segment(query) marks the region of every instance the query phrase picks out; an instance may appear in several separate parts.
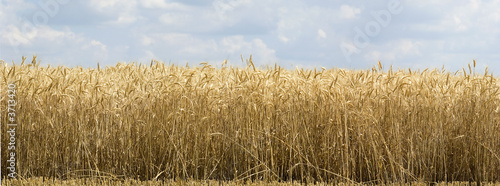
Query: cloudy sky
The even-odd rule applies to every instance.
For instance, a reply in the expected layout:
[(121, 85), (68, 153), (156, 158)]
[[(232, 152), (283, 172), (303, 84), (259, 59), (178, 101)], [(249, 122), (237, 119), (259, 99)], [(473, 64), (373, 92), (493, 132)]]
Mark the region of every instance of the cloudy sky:
[(445, 68), (454, 71), (465, 67), (475, 59), (480, 69), (488, 65), (491, 72), (500, 73), (500, 0), (446, 0), (436, 1), (426, 0), (416, 1), (398, 0), (370, 1), (312, 0), (308, 1), (290, 0), (104, 0), (0, 0), (0, 59), (18, 63), (22, 56), (31, 56), (35, 54), (42, 60), (42, 64), (95, 67), (98, 61), (101, 65), (114, 65), (118, 62), (137, 62), (147, 64), (153, 59), (180, 65), (190, 64), (195, 65), (205, 61), (218, 66), (226, 59), (234, 66), (242, 66), (241, 57), (248, 58), (252, 53), (254, 62), (261, 67), (277, 64), (288, 68), (303, 67), (335, 67), (359, 69), (372, 68), (380, 59), (383, 64), (403, 68)]

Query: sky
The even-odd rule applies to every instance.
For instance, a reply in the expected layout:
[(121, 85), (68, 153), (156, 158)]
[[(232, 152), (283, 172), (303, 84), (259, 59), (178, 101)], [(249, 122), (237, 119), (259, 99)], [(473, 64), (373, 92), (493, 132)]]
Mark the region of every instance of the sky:
[(0, 59), (9, 62), (21, 63), (21, 56), (37, 55), (42, 65), (96, 67), (98, 62), (101, 66), (114, 66), (118, 62), (133, 62), (148, 64), (154, 59), (170, 64), (197, 66), (203, 61), (219, 67), (226, 58), (231, 66), (245, 66), (241, 58), (248, 59), (251, 55), (256, 66), (263, 68), (277, 64), (286, 68), (332, 68), (369, 69), (381, 62), (386, 67), (419, 69), (444, 67), (451, 71), (459, 70), (476, 60), (478, 69), (483, 70), (487, 65), (490, 72), (500, 74), (500, 0), (445, 0), (437, 1), (425, 0), (417, 1), (399, 0), (371, 1), (311, 0), (307, 1), (291, 0), (117, 0), (0, 0)]

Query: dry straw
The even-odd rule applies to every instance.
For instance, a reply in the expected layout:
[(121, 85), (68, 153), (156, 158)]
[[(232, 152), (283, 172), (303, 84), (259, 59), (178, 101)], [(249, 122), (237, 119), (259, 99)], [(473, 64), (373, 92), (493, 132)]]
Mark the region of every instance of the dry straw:
[[(18, 89), (18, 106), (16, 112), (19, 123), (18, 154), (20, 177), (88, 178), (159, 180), (173, 179), (257, 181), (316, 181), (334, 183), (364, 183), (464, 181), (500, 182), (500, 103), (498, 79), (487, 72), (483, 75), (475, 73), (475, 64), (461, 75), (440, 70), (384, 70), (381, 64), (369, 70), (317, 69), (285, 70), (278, 66), (261, 69), (255, 67), (251, 59), (246, 69), (229, 67), (215, 68), (206, 63), (198, 67), (183, 67), (152, 61), (149, 66), (119, 63), (114, 67), (96, 68), (40, 67), (34, 57), (32, 64), (24, 65), (24, 57), (21, 65), (0, 65), (0, 86), (5, 87), (8, 82), (16, 82)], [(1, 110), (6, 110), (5, 92), (2, 92)], [(6, 161), (7, 151), (2, 148), (2, 162)], [(9, 140), (3, 135), (2, 145)], [(2, 124), (2, 134), (6, 133), (6, 127)], [(2, 166), (2, 173), (8, 172)]]

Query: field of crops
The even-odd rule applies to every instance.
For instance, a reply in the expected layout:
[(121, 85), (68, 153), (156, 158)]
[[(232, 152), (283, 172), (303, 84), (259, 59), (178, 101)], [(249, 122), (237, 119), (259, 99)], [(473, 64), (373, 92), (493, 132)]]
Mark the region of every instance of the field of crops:
[(249, 59), (247, 68), (213, 67), (205, 63), (192, 67), (169, 65), (159, 62), (143, 65), (119, 63), (115, 66), (94, 68), (42, 67), (34, 59), (32, 63), (19, 65), (0, 63), (1, 111), (2, 177), (6, 179), (8, 171), (4, 165), (9, 155), (4, 145), (9, 143), (7, 128), (8, 85), (12, 83), (16, 86), (16, 147), (18, 178), (46, 177), (58, 179), (95, 178), (149, 180), (203, 180), (271, 182), (368, 183), (439, 182), (468, 181), (500, 182), (500, 80), (488, 72), (475, 72), (474, 63), (458, 72), (428, 69), (422, 70), (407, 69), (397, 70), (379, 65), (366, 70), (322, 69), (301, 69), (289, 70), (276, 66), (257, 69)]
[[(81, 186), (85, 185), (96, 186), (114, 186), (118, 185), (123, 186), (134, 186), (138, 185), (157, 186), (161, 186), (165, 185), (172, 186), (183, 186), (190, 185), (188, 186), (207, 185), (232, 186), (298, 186), (307, 185), (304, 182), (289, 182), (267, 181), (234, 181), (212, 180), (155, 180), (156, 181), (151, 180), (143, 181), (135, 179), (127, 179), (117, 180), (101, 178), (94, 178), (72, 179), (64, 180), (37, 178), (30, 178), (28, 179), (17, 180), (11, 179), (2, 182), (2, 185), (32, 185), (55, 186)], [(437, 183), (431, 183), (436, 186), (456, 186), (473, 185), (473, 182), (441, 182)], [(426, 186), (430, 184), (427, 182), (409, 182), (407, 183), (392, 183), (389, 185), (406, 186)], [(341, 186), (358, 185), (360, 184), (344, 183), (338, 183), (334, 185)], [(500, 183), (483, 183), (480, 185), (489, 186), (499, 186)], [(322, 186), (329, 185), (326, 183), (314, 183), (312, 182), (307, 184), (308, 185), (315, 185)], [(375, 186), (385, 184), (369, 184)]]

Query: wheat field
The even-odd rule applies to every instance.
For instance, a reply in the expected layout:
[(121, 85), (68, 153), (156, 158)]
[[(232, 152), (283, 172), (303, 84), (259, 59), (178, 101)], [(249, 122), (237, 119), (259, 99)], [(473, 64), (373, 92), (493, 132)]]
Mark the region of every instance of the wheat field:
[[(114, 66), (91, 68), (56, 66), (41, 67), (35, 56), (30, 64), (25, 64), (25, 57), (19, 66), (0, 62), (2, 163), (7, 161), (8, 152), (3, 145), (8, 143), (6, 122), (7, 96), (5, 91), (10, 83), (16, 84), (17, 151), (18, 178), (27, 179), (40, 177), (63, 180), (101, 178), (115, 180), (163, 181), (168, 180), (210, 180), (244, 182), (273, 182), (371, 184), (404, 183), (476, 182), (489, 183), (500, 182), (500, 80), (488, 72), (476, 72), (474, 63), (457, 72), (434, 69), (416, 70), (377, 66), (366, 70), (326, 69), (284, 69), (278, 66), (257, 68), (249, 58), (247, 68), (229, 67), (225, 65), (217, 68), (205, 63), (193, 67), (170, 65), (155, 61), (150, 64), (120, 63)], [(2, 165), (2, 178), (6, 178), (8, 170)]]

